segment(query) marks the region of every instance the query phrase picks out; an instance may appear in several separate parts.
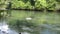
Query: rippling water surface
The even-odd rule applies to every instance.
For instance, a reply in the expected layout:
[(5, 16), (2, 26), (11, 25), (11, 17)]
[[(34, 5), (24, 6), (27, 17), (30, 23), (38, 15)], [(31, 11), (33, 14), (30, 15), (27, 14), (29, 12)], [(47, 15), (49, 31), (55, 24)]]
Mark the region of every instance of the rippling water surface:
[[(49, 12), (45, 13), (44, 12), (34, 12), (34, 11), (18, 11), (17, 10), (15, 11), (15, 10), (12, 10), (12, 12), (10, 17), (7, 17), (7, 20), (5, 19), (0, 20), (0, 29), (3, 30), (5, 28), (1, 29), (3, 25), (4, 27), (7, 27), (5, 25), (9, 26), (7, 28), (8, 28), (8, 32), (9, 34), (19, 34), (19, 32), (21, 32), (21, 34), (60, 34), (60, 14), (59, 13), (53, 13), (52, 11), (50, 14)], [(36, 23), (35, 25), (33, 24), (31, 27), (29, 25), (31, 25), (29, 23), (33, 22)], [(19, 25), (21, 26), (21, 30), (20, 27), (16, 27), (16, 28), (14, 28), (16, 25), (18, 26)], [(20, 24), (17, 25), (17, 23), (19, 22), (18, 20), (21, 20)], [(7, 23), (9, 22), (9, 20), (12, 22), (8, 25)], [(0, 31), (1, 34), (5, 34), (3, 32)], [(36, 26), (35, 26), (38, 23), (39, 26), (36, 27)], [(18, 22), (15, 21), (14, 20), (17, 20)], [(25, 23), (24, 26), (23, 23)], [(34, 25), (35, 27), (32, 27)], [(25, 26), (27, 25), (28, 27)], [(10, 26), (12, 26), (12, 28)], [(28, 23), (28, 24), (25, 24)], [(27, 20), (26, 19), (27, 19)], [(16, 24), (15, 24), (16, 23)]]

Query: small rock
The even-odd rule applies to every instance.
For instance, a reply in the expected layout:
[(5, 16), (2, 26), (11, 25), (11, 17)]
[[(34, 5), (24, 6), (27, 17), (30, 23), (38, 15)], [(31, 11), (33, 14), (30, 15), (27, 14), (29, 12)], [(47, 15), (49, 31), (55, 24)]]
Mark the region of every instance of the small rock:
[(32, 20), (32, 18), (28, 17), (30, 18), (26, 18), (26, 20)]

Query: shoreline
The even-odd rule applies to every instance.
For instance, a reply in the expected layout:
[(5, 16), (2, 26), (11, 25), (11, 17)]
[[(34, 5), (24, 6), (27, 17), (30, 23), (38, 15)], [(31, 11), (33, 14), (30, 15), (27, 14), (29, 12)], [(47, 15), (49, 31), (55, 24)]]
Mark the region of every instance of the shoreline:
[(1, 10), (0, 8), (0, 13), (1, 11), (10, 10), (21, 10), (30, 11), (34, 11), (45, 12), (43, 11), (50, 12), (60, 12), (60, 9), (56, 10), (51, 10), (39, 9), (20, 9), (16, 8), (13, 8), (9, 9), (3, 9)]

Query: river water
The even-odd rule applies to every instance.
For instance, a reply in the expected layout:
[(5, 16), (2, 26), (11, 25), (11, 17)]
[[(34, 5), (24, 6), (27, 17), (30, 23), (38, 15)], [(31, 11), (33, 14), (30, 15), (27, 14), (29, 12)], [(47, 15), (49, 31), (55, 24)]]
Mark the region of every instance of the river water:
[[(8, 33), (8, 34), (19, 34), (15, 30), (12, 30), (9, 28), (9, 25), (7, 24), (7, 21), (5, 19), (0, 20), (0, 29), (1, 31), (0, 31), (0, 34), (5, 34)], [(2, 31), (6, 31), (6, 33), (4, 33)], [(7, 31), (7, 30), (9, 30)], [(8, 29), (7, 29), (8, 28)]]
[[(53, 29), (53, 27), (51, 25), (44, 24), (40, 26), (45, 27), (44, 29), (42, 28), (43, 30), (40, 31), (40, 34), (57, 34), (57, 31)], [(0, 22), (0, 28), (3, 26), (4, 26), (5, 29), (6, 25), (8, 26), (7, 28), (9, 28), (8, 30), (8, 34), (18, 34), (18, 32), (16, 32), (16, 31), (9, 28), (9, 25), (8, 24), (6, 24), (6, 21), (3, 20), (2, 22)], [(31, 30), (32, 31), (32, 30), (26, 27), (23, 27), (24, 30)], [(21, 32), (21, 34), (31, 34), (27, 32)], [(1, 31), (0, 31), (0, 34), (6, 34)], [(4, 31), (4, 29), (3, 30)], [(2, 29), (1, 29), (2, 30)], [(53, 29), (53, 30), (52, 29)], [(54, 31), (53, 31), (54, 30)]]
[[(6, 18), (3, 18), (2, 20), (0, 20), (0, 28), (2, 28), (1, 30), (3, 30), (4, 31), (4, 28), (6, 28), (6, 26), (5, 25), (7, 25), (8, 27), (7, 27), (8, 28), (8, 34), (19, 34), (19, 31), (21, 34), (60, 34), (60, 26), (59, 25), (60, 25), (60, 14), (59, 13), (45, 13), (44, 14), (42, 12), (32, 12), (32, 11), (16, 11), (14, 10), (12, 12), (10, 17), (7, 17), (7, 21)], [(34, 23), (36, 22), (36, 23), (39, 23), (38, 25), (40, 26), (38, 26), (33, 28), (33, 27), (28, 26), (31, 24), (28, 23), (29, 22), (31, 23), (30, 21), (34, 22)], [(15, 24), (16, 21), (13, 20), (19, 20), (19, 19), (22, 20), (20, 24), (18, 23), (18, 25), (17, 25), (17, 23)], [(19, 25), (23, 27), (20, 29), (20, 27), (13, 28), (17, 25), (17, 26)], [(6, 34), (6, 33), (4, 33), (2, 31), (0, 31), (0, 34)], [(10, 22), (10, 24), (7, 24), (8, 22)], [(41, 22), (44, 24), (41, 24)], [(22, 23), (25, 23), (25, 24), (22, 24)], [(26, 24), (28, 27), (26, 27)], [(4, 26), (4, 28), (1, 27)], [(24, 21), (25, 19), (26, 21)], [(26, 23), (28, 23), (28, 25)], [(10, 26), (12, 26), (12, 28)], [(42, 22), (45, 22), (45, 23)], [(26, 19), (27, 18), (27, 20)], [(11, 20), (9, 21), (9, 20)], [(39, 21), (39, 20), (41, 20)], [(46, 21), (48, 21), (46, 22)], [(23, 19), (23, 20), (22, 20)], [(11, 21), (11, 22), (10, 21)], [(23, 22), (22, 22), (23, 21)], [(26, 21), (27, 21), (27, 22)], [(41, 22), (40, 22), (41, 21)], [(26, 23), (25, 23), (26, 22)], [(22, 24), (22, 25), (21, 24)], [(36, 24), (35, 24), (36, 25)]]

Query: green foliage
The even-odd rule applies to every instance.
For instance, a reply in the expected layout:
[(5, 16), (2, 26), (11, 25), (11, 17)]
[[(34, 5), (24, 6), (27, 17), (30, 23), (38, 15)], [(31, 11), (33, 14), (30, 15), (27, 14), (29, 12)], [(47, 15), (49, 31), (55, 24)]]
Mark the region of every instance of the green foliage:
[(35, 1), (34, 0), (30, 0), (31, 5), (34, 6), (35, 6)]
[(36, 1), (35, 6), (35, 8), (39, 9), (43, 7), (42, 6), (39, 1)]
[(47, 8), (53, 10), (55, 9), (56, 5), (56, 1), (54, 0), (51, 0), (47, 1)]
[[(56, 2), (58, 2), (59, 4), (60, 0), (11, 0), (12, 4), (12, 8), (16, 8), (25, 9), (35, 9), (33, 8), (38, 9), (42, 9), (40, 8), (46, 9), (47, 8), (49, 10), (54, 10), (56, 6)], [(9, 2), (6, 0), (7, 1), (1, 0), (3, 1), (0, 0), (0, 4), (4, 4), (6, 1)]]
[(12, 3), (12, 8), (24, 8), (25, 6), (24, 2), (20, 1), (16, 2), (18, 1), (12, 2), (13, 4)]
[(20, 0), (23, 1), (25, 3), (26, 3), (30, 0)]
[(25, 8), (29, 9), (33, 9), (29, 1), (25, 4)]
[(13, 3), (12, 6), (14, 8), (19, 8), (32, 9), (34, 7), (37, 9), (45, 8), (43, 9), (47, 8), (53, 10), (54, 9), (56, 5), (55, 4), (55, 0), (34, 0), (36, 1), (32, 0), (18, 0), (20, 1), (16, 0), (16, 1), (13, 0), (12, 3)]
[(58, 2), (60, 2), (60, 0), (55, 0)]

